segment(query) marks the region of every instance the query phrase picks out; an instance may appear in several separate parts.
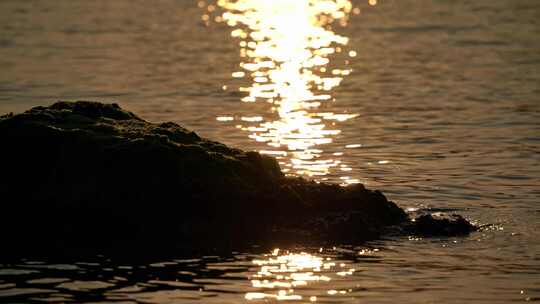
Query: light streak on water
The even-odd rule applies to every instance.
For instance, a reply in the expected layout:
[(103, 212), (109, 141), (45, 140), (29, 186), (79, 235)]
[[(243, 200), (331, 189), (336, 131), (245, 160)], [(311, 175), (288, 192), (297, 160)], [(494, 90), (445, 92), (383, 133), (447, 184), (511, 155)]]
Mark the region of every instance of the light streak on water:
[[(355, 118), (358, 114), (323, 112), (325, 104), (335, 102), (332, 92), (352, 70), (331, 66), (331, 59), (337, 55), (350, 59), (357, 56), (357, 52), (353, 50), (346, 51), (349, 38), (336, 33), (333, 29), (336, 25), (346, 26), (350, 14), (358, 14), (359, 10), (348, 0), (277, 0), (269, 1), (247, 0), (220, 0), (213, 4), (207, 5), (201, 1), (198, 6), (205, 7), (208, 12), (203, 17), (203, 21), (207, 22), (212, 14), (218, 14), (213, 20), (225, 23), (232, 28), (230, 35), (238, 41), (241, 61), (238, 70), (232, 72), (232, 78), (242, 78), (251, 80), (251, 86), (238, 88), (245, 96), (240, 99), (244, 102), (265, 102), (271, 104), (271, 119), (268, 114), (264, 117), (259, 112), (252, 115), (258, 119), (239, 118), (245, 123), (241, 129), (249, 133), (249, 137), (255, 141), (265, 143), (270, 147), (260, 151), (277, 157), (283, 164), (286, 172), (315, 178), (327, 175), (333, 170), (340, 171), (351, 171), (336, 158), (337, 154), (324, 154), (324, 146), (333, 142), (335, 137), (341, 133), (338, 123)], [(343, 184), (357, 182), (352, 178), (344, 178)], [(221, 117), (218, 121), (228, 122), (232, 120)]]

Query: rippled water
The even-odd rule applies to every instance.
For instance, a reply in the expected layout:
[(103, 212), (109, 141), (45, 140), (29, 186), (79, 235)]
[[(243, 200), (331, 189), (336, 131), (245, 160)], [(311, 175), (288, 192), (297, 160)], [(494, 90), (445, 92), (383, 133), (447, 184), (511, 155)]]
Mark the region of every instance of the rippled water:
[(382, 191), (404, 208), (456, 211), (481, 224), (495, 224), (466, 238), (420, 239), (404, 238), (384, 240), (361, 247), (343, 245), (321, 248), (292, 248), (275, 253), (261, 249), (210, 256), (179, 256), (161, 252), (147, 262), (118, 257), (0, 260), (0, 302), (48, 301), (53, 302), (131, 301), (169, 303), (209, 302), (224, 303), (279, 301), (378, 303), (382, 302), (427, 303), (502, 302), (540, 300), (540, 2), (533, 0), (454, 0), (392, 0), (366, 1), (234, 1), (204, 2), (172, 0), (148, 1), (4, 0), (0, 2), (0, 112), (18, 112), (61, 99), (85, 99), (113, 101), (151, 121), (173, 120), (206, 136), (235, 146), (275, 154), (288, 172), (341, 183), (360, 182)]

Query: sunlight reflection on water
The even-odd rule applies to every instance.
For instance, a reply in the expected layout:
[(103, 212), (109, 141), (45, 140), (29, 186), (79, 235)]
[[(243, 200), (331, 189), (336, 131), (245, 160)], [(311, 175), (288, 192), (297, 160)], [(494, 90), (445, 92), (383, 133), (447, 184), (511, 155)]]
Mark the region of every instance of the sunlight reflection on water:
[[(345, 27), (350, 13), (358, 13), (349, 0), (255, 1), (246, 0), (232, 1), (221, 0), (207, 6), (201, 1), (198, 6), (206, 7), (207, 13), (203, 15), (203, 21), (209, 22), (211, 14), (219, 7), (223, 11), (212, 20), (225, 23), (233, 29), (230, 35), (239, 41), (241, 62), (240, 66), (241, 70), (232, 72), (232, 78), (249, 78), (251, 84), (247, 87), (238, 87), (239, 91), (244, 93), (243, 102), (268, 102), (271, 115), (265, 117), (258, 115), (250, 117), (218, 116), (217, 121), (228, 122), (238, 121), (236, 127), (250, 133), (249, 137), (258, 142), (266, 143), (270, 148), (258, 151), (278, 157), (285, 173), (309, 176), (322, 179), (333, 169), (345, 172), (352, 170), (335, 157), (323, 155), (322, 145), (331, 143), (334, 137), (341, 132), (337, 123), (357, 117), (357, 114), (327, 112), (322, 110), (325, 103), (335, 102), (331, 92), (353, 70), (349, 68), (331, 68), (329, 64), (332, 57), (341, 58), (347, 66), (350, 59), (358, 54), (353, 50), (345, 51), (349, 39), (334, 32), (332, 27), (335, 23)], [(344, 176), (342, 180), (344, 184), (359, 183), (357, 179)], [(230, 89), (224, 86), (224, 90)]]
[[(256, 292), (247, 292), (244, 299), (251, 300), (276, 299), (277, 300), (304, 300), (308, 299), (312, 302), (317, 301), (317, 295), (300, 295), (294, 288), (304, 288), (314, 282), (327, 282), (333, 280), (329, 275), (345, 276), (352, 275), (356, 270), (343, 263), (338, 264), (330, 258), (304, 252), (296, 253), (274, 249), (272, 253), (264, 256), (264, 259), (256, 259), (252, 262), (259, 267), (258, 272), (250, 277), (251, 281), (252, 287), (259, 290)], [(331, 289), (327, 291), (327, 295), (344, 294), (348, 291)], [(339, 271), (333, 268), (340, 268)]]

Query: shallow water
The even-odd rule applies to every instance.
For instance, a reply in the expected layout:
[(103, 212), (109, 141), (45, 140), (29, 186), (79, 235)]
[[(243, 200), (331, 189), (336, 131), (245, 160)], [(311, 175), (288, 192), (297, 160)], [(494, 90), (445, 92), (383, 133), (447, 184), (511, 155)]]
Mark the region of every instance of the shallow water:
[[(252, 19), (225, 24), (229, 19), (248, 16), (241, 8), (222, 8), (211, 2), (160, 0), (149, 5), (147, 1), (25, 1), (3, 0), (0, 5), (0, 113), (23, 111), (34, 105), (46, 105), (60, 99), (83, 99), (113, 101), (151, 121), (175, 121), (208, 137), (246, 149), (260, 150), (279, 156), (284, 170), (338, 183), (360, 182), (380, 190), (404, 208), (457, 212), (480, 224), (494, 224), (466, 238), (422, 239), (404, 238), (384, 240), (361, 247), (343, 245), (320, 248), (293, 248), (274, 255), (261, 249), (209, 257), (158, 253), (150, 263), (106, 256), (83, 259), (0, 261), (0, 302), (48, 301), (53, 302), (133, 301), (166, 303), (287, 301), (348, 302), (458, 303), (469, 302), (501, 303), (540, 299), (540, 122), (540, 3), (534, 0), (490, 1), (381, 0), (374, 6), (364, 1), (353, 1), (350, 12), (346, 4), (298, 15), (296, 4), (276, 12), (287, 16), (276, 21), (267, 14), (275, 8), (252, 6), (267, 28), (288, 22), (292, 11), (298, 19), (258, 41), (230, 36), (235, 29), (237, 35), (259, 32)], [(275, 84), (269, 94), (256, 95), (257, 76)], [(342, 12), (332, 24), (327, 20), (301, 23), (325, 12)], [(250, 71), (238, 66), (257, 62), (274, 61), (275, 67)], [(327, 48), (334, 51), (321, 55), (320, 65), (294, 66), (315, 58), (315, 50)], [(327, 84), (328, 90), (317, 88), (316, 80)], [(241, 41), (246, 41), (245, 57), (241, 57)], [(291, 273), (313, 273), (296, 279)], [(259, 261), (277, 259), (270, 266)], [(286, 264), (285, 269), (263, 267)], [(246, 50), (263, 51), (249, 55)], [(223, 23), (214, 18), (226, 16)], [(270, 48), (264, 41), (276, 44)]]

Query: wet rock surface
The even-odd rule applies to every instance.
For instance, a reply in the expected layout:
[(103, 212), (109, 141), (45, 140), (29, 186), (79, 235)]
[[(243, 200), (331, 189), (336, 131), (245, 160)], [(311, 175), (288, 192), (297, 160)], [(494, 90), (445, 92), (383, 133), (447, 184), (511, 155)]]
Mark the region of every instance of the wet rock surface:
[(411, 223), (408, 224), (408, 231), (412, 234), (423, 236), (455, 236), (466, 235), (477, 230), (477, 227), (473, 225), (463, 217), (457, 214), (433, 213), (431, 214), (423, 214), (413, 219)]
[(258, 242), (307, 242), (312, 241), (359, 242), (377, 238), (389, 227), (399, 225), (407, 227), (406, 231), (426, 235), (456, 235), (469, 233), (475, 227), (462, 218), (442, 220), (427, 216), (411, 222), (404, 211), (378, 191), (369, 190), (360, 185), (346, 187), (309, 181), (302, 178), (284, 177), (275, 159), (253, 152), (245, 152), (201, 137), (172, 122), (158, 124), (147, 122), (117, 105), (92, 102), (59, 102), (49, 107), (36, 107), (18, 115), (11, 114), (0, 117), (0, 133), (2, 168), (0, 179), (1, 214), (0, 227), (6, 234), (6, 240), (25, 246), (40, 243), (56, 246), (73, 245), (91, 246), (102, 245), (118, 246), (127, 243), (169, 244), (183, 246), (224, 246)]

